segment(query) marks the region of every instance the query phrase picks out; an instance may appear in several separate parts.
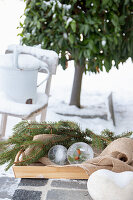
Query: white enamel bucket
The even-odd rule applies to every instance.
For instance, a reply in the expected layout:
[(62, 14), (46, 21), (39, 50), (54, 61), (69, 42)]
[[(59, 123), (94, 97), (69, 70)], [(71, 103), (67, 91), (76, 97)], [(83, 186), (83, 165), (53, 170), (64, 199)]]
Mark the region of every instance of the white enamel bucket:
[[(4, 92), (6, 94), (7, 98), (10, 98), (15, 101), (19, 103), (23, 103), (32, 104), (36, 103), (37, 93), (37, 85), (38, 69), (28, 69), (30, 68), (24, 69), (19, 69), (18, 66), (18, 52), (16, 51), (15, 50), (13, 55), (12, 53), (13, 59), (13, 66), (11, 67), (5, 67), (0, 65), (0, 91)], [(47, 67), (42, 67), (45, 68), (46, 72), (47, 72), (47, 76), (39, 85), (39, 86), (46, 81), (49, 77), (49, 71)], [(7, 56), (9, 55), (8, 53)]]

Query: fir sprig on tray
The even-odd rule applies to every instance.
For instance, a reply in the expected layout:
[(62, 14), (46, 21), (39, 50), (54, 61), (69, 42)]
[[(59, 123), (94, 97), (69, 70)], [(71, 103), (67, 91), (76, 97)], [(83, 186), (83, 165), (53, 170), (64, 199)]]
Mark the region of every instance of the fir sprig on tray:
[[(13, 128), (13, 136), (12, 136), (6, 141), (1, 141), (0, 144), (0, 165), (5, 164), (3, 163), (8, 163), (6, 169), (7, 171), (14, 163), (14, 161), (16, 156), (19, 151), (24, 151), (29, 147), (33, 147), (33, 151), (27, 156), (24, 157), (24, 159), (14, 164), (19, 165), (28, 165), (32, 163), (37, 161), (40, 158), (47, 155), (48, 152), (51, 147), (58, 144), (64, 145), (67, 148), (76, 142), (85, 142), (97, 148), (102, 150), (112, 141), (119, 138), (124, 137), (131, 137), (133, 134), (133, 132), (124, 133), (120, 135), (116, 136), (115, 135), (114, 133), (108, 130), (104, 130), (100, 135), (95, 134), (95, 133), (88, 129), (84, 131), (81, 130), (79, 126), (75, 123), (70, 121), (61, 121), (52, 123), (42, 122), (43, 123), (33, 122), (23, 121), (19, 123)], [(44, 141), (33, 141), (33, 137), (41, 134), (51, 134), (54, 136), (51, 138), (47, 139)]]

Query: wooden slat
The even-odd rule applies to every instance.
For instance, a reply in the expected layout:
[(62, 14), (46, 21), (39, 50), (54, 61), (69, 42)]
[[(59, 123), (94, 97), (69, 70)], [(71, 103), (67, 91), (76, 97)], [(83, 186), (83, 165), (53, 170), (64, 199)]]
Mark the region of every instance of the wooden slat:
[(7, 114), (2, 114), (1, 122), (0, 133), (0, 137), (4, 137), (5, 135), (6, 130), (7, 118)]
[(55, 166), (13, 166), (13, 170), (14, 172), (15, 178), (44, 178), (61, 179), (88, 179), (89, 175), (85, 172), (85, 170), (79, 167), (71, 166), (61, 166), (63, 167)]

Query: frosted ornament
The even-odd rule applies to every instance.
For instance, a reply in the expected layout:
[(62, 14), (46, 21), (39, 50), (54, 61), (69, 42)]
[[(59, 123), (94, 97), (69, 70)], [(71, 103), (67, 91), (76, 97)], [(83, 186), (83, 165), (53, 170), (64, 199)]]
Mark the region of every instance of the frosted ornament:
[(77, 142), (70, 146), (67, 152), (67, 158), (70, 164), (79, 164), (85, 161), (93, 158), (94, 157), (94, 153), (93, 150), (90, 145), (87, 144), (83, 142)]
[(133, 172), (131, 171), (125, 171), (120, 173), (116, 173), (108, 170), (102, 169), (101, 170), (95, 171), (89, 178), (87, 184), (88, 191), (93, 200), (132, 200), (133, 198)]
[(62, 145), (57, 145), (53, 146), (49, 151), (48, 154), (48, 158), (54, 163), (60, 165), (65, 165), (67, 162), (67, 148), (66, 148)]

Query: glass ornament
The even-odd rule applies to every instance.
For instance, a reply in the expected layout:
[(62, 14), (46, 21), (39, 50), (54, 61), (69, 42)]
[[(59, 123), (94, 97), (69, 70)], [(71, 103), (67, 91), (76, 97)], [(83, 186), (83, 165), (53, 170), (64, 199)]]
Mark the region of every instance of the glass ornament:
[(65, 165), (67, 162), (67, 148), (62, 145), (57, 145), (53, 146), (49, 151), (48, 154), (48, 158), (54, 163), (58, 165)]
[(91, 147), (91, 146), (86, 143), (82, 142), (77, 142), (70, 146), (67, 152), (67, 158), (69, 163), (72, 164), (79, 164), (83, 162), (93, 158), (94, 157), (94, 153), (92, 148)]

